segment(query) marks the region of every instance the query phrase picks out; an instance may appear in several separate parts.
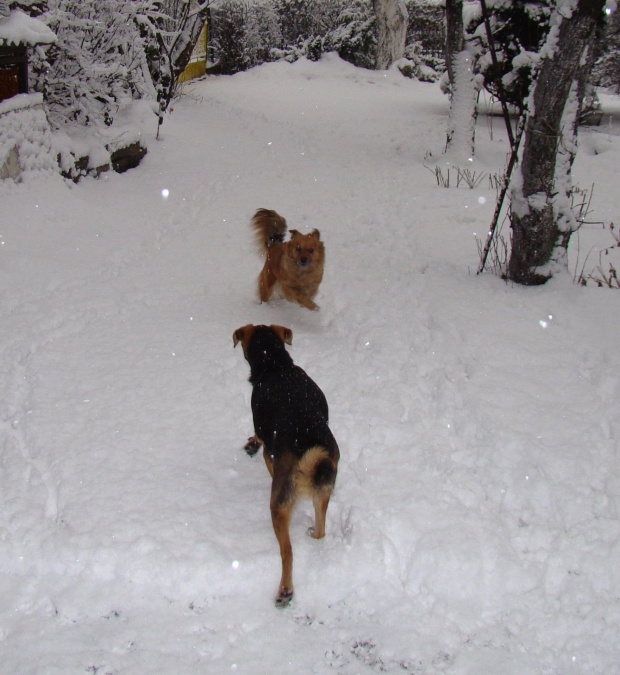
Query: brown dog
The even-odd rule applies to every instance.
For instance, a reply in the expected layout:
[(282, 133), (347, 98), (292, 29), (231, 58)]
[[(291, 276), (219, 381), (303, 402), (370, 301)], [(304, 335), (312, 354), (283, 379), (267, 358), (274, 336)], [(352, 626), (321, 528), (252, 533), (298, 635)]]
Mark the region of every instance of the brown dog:
[(279, 326), (262, 326), (246, 325), (233, 332), (234, 347), (240, 342), (251, 370), (250, 382), (253, 386), (251, 403), (255, 434), (245, 446), (248, 454), (253, 455), (263, 446), (263, 456), (272, 480), (270, 507), (273, 526), (280, 548), (282, 573), (275, 606), (282, 608), (289, 604), (293, 595), (292, 569), (293, 555), (289, 532), (289, 524), (297, 496), (304, 495), (312, 497), (315, 513), (315, 525), (307, 533), (318, 540), (324, 536), (326, 513), (336, 478), (339, 455), (338, 445), (328, 426), (328, 406), (324, 394), (304, 370), (294, 364), (284, 344), (292, 344), (292, 330)]
[(319, 230), (315, 229), (309, 234), (305, 235), (295, 230), (290, 230), (291, 239), (287, 242), (283, 241), (287, 230), (286, 220), (275, 211), (267, 209), (258, 209), (250, 222), (255, 232), (258, 245), (265, 256), (265, 263), (258, 279), (258, 292), (261, 302), (268, 302), (277, 283), (282, 295), (286, 299), (297, 303), (309, 309), (318, 309), (318, 305), (313, 301), (323, 277), (325, 253)]

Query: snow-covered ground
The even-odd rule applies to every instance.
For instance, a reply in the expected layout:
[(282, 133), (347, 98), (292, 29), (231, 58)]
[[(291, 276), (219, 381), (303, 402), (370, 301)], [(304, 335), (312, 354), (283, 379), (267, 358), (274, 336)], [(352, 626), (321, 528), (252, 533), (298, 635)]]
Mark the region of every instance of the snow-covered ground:
[[(436, 86), (409, 81), (396, 73), (365, 72), (330, 56), (317, 63), (271, 64), (231, 77), (212, 77), (188, 87), (154, 142), (155, 120), (148, 119), (149, 153), (137, 170), (71, 185), (54, 176), (0, 184), (0, 383), (0, 671), (3, 675), (150, 674), (410, 673), (418, 675), (612, 675), (620, 672), (620, 293), (559, 278), (538, 289), (513, 286), (488, 273), (477, 277), (477, 238), (483, 239), (494, 209), (495, 193), (486, 177), (476, 189), (440, 187), (424, 163), (428, 150), (436, 157), (443, 144), (449, 103)], [(296, 595), (289, 610), (274, 608), (280, 562), (268, 508), (270, 480), (261, 457), (248, 458), (242, 446), (252, 431), (247, 363), (232, 344), (233, 329), (250, 322), (284, 324), (295, 331), (291, 353), (325, 391), (342, 457), (324, 541), (305, 537), (311, 504), (300, 504), (292, 525)], [(254, 296), (260, 264), (247, 223), (256, 207), (276, 208), (298, 229), (320, 228), (328, 253), (317, 313), (280, 300), (261, 306)], [(603, 126), (582, 131), (574, 178), (584, 188), (595, 186), (589, 221), (620, 222), (618, 97), (606, 96)], [(492, 174), (502, 171), (507, 150), (501, 119), (479, 116), (476, 168)], [(602, 225), (585, 225), (572, 259), (611, 242)]]

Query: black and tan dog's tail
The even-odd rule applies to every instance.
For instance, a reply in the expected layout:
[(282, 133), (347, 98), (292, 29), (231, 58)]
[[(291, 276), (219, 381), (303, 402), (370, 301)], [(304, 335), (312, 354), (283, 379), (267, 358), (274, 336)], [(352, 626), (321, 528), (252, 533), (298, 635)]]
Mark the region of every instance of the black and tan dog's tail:
[(297, 491), (301, 494), (312, 496), (315, 492), (324, 490), (329, 491), (333, 489), (336, 479), (337, 471), (338, 457), (332, 457), (325, 447), (319, 446), (315, 446), (306, 452), (302, 457), (297, 468), (296, 485)]
[(322, 455), (317, 461), (314, 466), (313, 479), (313, 486), (315, 490), (320, 490), (326, 488), (332, 490), (336, 481), (337, 469), (335, 462), (328, 455)]
[(309, 528), (308, 533), (314, 538), (319, 539), (325, 536), (325, 528), (326, 514), (329, 502), (336, 480), (339, 451), (335, 444), (330, 453), (325, 447), (316, 446), (307, 451), (302, 457), (298, 465), (294, 485), (295, 492), (312, 497), (315, 513), (315, 523), (313, 527)]
[(275, 210), (260, 208), (256, 212), (251, 220), (250, 224), (255, 233), (256, 242), (262, 254), (273, 245), (277, 243), (283, 243), (287, 229), (286, 219), (279, 215)]

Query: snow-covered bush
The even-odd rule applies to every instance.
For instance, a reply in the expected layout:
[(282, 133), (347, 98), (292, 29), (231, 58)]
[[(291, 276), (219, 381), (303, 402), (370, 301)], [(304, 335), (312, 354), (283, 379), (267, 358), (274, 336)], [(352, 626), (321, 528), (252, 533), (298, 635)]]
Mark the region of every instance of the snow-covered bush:
[(273, 0), (273, 6), (277, 13), (284, 45), (290, 46), (315, 38), (327, 35), (336, 25), (341, 12), (347, 4), (346, 0)]
[(76, 126), (100, 127), (109, 126), (126, 103), (138, 99), (158, 100), (160, 117), (171, 102), (178, 76), (186, 66), (205, 19), (208, 1), (168, 0), (21, 0), (21, 4), (31, 13), (43, 11), (41, 18), (57, 35), (57, 43), (49, 49), (36, 49), (32, 59), (31, 88), (44, 94), (45, 103), (51, 123), (57, 128)]
[(144, 40), (143, 48), (152, 86), (154, 87), (158, 110), (158, 124), (162, 125), (164, 114), (178, 90), (179, 77), (190, 62), (192, 52), (203, 30), (207, 16), (210, 0), (142, 0), (142, 8), (135, 19), (140, 31), (140, 35)]
[(136, 17), (144, 7), (144, 2), (126, 2), (122, 0), (49, 0), (47, 12), (43, 16), (46, 23), (58, 35), (57, 43), (45, 51), (36, 50), (33, 60), (33, 88), (43, 92), (50, 120), (54, 126), (111, 124), (118, 108), (125, 101), (144, 96), (151, 86), (145, 71), (143, 43), (136, 22)]
[[(248, 0), (222, 0), (212, 11), (211, 39), (219, 55), (221, 72), (228, 74), (244, 70), (265, 61), (283, 59), (292, 62), (302, 57), (317, 61), (323, 53), (335, 51), (345, 60), (362, 67), (374, 68), (377, 44), (375, 14), (371, 0), (262, 0), (257, 4)], [(408, 32), (407, 59), (412, 62), (407, 68), (408, 75), (433, 80), (444, 69), (443, 48), (443, 10), (436, 4), (422, 0), (408, 0), (408, 11), (412, 23)]]
[(353, 0), (347, 8), (343, 10), (338, 18), (337, 27), (327, 36), (327, 46), (329, 51), (337, 51), (341, 58), (355, 65), (368, 68), (374, 68), (377, 41), (375, 31), (375, 14), (371, 3), (366, 0)]
[(600, 53), (593, 70), (593, 83), (599, 86), (611, 88), (617, 92), (620, 92), (620, 11), (615, 11), (609, 16), (607, 24), (603, 32), (602, 39), (599, 47)]
[(403, 58), (399, 60), (395, 64), (404, 76), (426, 82), (435, 82), (440, 78), (440, 74), (443, 70), (443, 62), (436, 62), (435, 67), (428, 65), (428, 59), (423, 57), (421, 53), (422, 49), (420, 43), (408, 44), (405, 49), (405, 53)]
[(249, 68), (272, 59), (272, 50), (282, 46), (282, 38), (275, 8), (268, 2), (253, 3), (249, 0), (224, 0), (212, 11), (213, 23), (211, 36), (220, 60), (220, 69), (223, 74), (232, 74)]
[(46, 9), (47, 4), (47, 0), (0, 0), (0, 16), (7, 16), (9, 10), (20, 9), (27, 14), (31, 16), (36, 17), (43, 13)]
[(335, 51), (345, 60), (358, 66), (374, 69), (376, 47), (375, 24), (374, 12), (368, 0), (353, 0), (345, 3), (338, 13), (334, 11), (337, 6), (335, 2), (327, 4), (328, 12), (316, 17), (315, 28), (320, 29), (320, 34), (312, 33), (308, 36), (302, 35), (293, 43), (287, 44), (284, 49), (274, 51), (274, 57), (293, 61), (303, 56), (316, 62), (323, 53)]
[(57, 171), (56, 151), (51, 132), (43, 107), (41, 94), (20, 94), (0, 102), (0, 168), (0, 179), (11, 178), (18, 180), (24, 180), (36, 175), (51, 174)]
[(445, 51), (445, 41), (444, 8), (442, 4), (428, 0), (410, 0), (406, 3), (408, 14), (407, 45), (418, 44), (417, 52), (424, 59), (434, 59), (438, 62), (443, 60)]
[(477, 41), (482, 54), (477, 62), (477, 68), (484, 78), (484, 86), (490, 93), (498, 98), (503, 97), (518, 109), (522, 109), (530, 89), (533, 68), (536, 62), (536, 57), (547, 35), (552, 3), (548, 0), (534, 0), (526, 3), (509, 0), (490, 0), (487, 4), (489, 10), (494, 44), (497, 56), (497, 68), (493, 62), (482, 17), (478, 16), (465, 29)]

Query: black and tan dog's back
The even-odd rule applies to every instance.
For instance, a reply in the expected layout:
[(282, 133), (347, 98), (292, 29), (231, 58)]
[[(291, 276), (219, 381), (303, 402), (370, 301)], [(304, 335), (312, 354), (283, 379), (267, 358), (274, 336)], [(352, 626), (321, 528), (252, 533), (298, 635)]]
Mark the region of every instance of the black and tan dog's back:
[(338, 445), (328, 426), (328, 406), (324, 394), (304, 370), (294, 364), (284, 345), (292, 343), (292, 330), (279, 326), (261, 326), (247, 325), (236, 330), (233, 335), (234, 346), (240, 342), (251, 370), (250, 381), (253, 386), (251, 402), (255, 434), (245, 447), (249, 454), (255, 454), (262, 444), (265, 462), (272, 477), (272, 485), (270, 505), (274, 530), (279, 543), (282, 562), (282, 574), (275, 606), (287, 607), (293, 595), (292, 568), (293, 558), (289, 527), (293, 507), (298, 496), (303, 495), (312, 497), (315, 513), (315, 526), (308, 531), (316, 539), (324, 537), (326, 513), (336, 478), (339, 455)]

